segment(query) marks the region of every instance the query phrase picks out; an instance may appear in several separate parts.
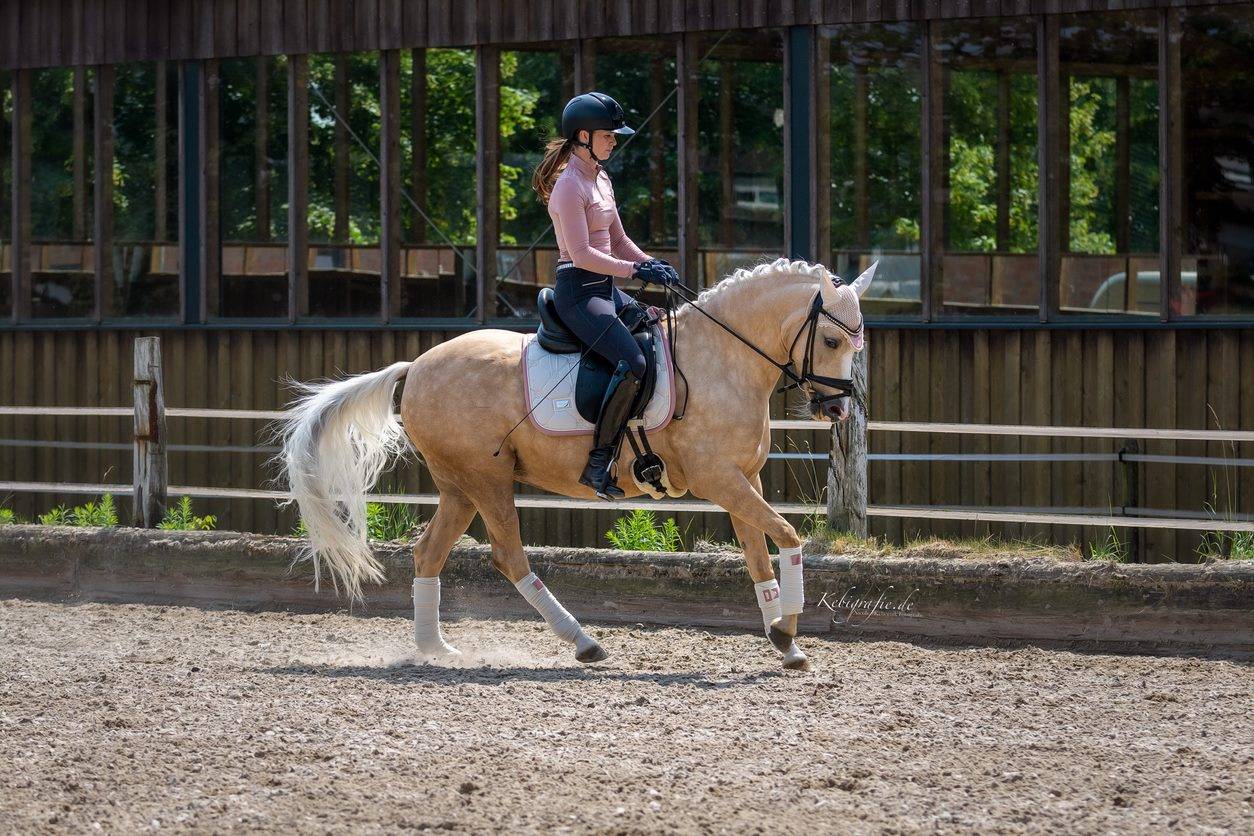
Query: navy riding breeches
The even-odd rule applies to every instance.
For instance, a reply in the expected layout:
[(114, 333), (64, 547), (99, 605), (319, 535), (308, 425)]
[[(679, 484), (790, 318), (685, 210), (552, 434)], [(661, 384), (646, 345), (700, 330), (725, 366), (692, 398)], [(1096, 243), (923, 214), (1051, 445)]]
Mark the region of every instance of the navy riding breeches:
[(558, 263), (556, 272), (555, 305), (562, 322), (594, 351), (616, 366), (619, 361), (626, 361), (637, 379), (643, 379), (646, 369), (646, 360), (639, 344), (617, 315), (626, 306), (633, 301), (613, 285), (613, 277), (584, 270), (566, 262)]

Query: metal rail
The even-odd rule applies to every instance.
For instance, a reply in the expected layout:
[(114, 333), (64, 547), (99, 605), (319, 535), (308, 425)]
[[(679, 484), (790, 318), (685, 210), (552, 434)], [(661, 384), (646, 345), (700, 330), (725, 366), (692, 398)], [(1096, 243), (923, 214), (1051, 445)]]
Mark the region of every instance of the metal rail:
[[(1148, 528), (1199, 531), (1254, 532), (1254, 521), (1089, 514), (1046, 513), (997, 509), (940, 509), (923, 506), (871, 506), (866, 507), (867, 516), (985, 522), (1061, 525), (1107, 528)], [(602, 501), (538, 495), (516, 495), (516, 507), (579, 510), (646, 510), (702, 513), (723, 512), (722, 508), (712, 503), (696, 500), (664, 500), (634, 499), (608, 503)], [(96, 495), (106, 493), (128, 494), (133, 488), (129, 485), (66, 483), (10, 482), (0, 482), (0, 491), (81, 494)], [(225, 499), (256, 499), (278, 501), (290, 499), (288, 492), (273, 490), (170, 485), (169, 495)], [(371, 494), (367, 500), (386, 504), (437, 505), (440, 497), (433, 494)], [(826, 507), (801, 503), (781, 503), (772, 506), (782, 515), (805, 515), (826, 514)]]
[[(1145, 428), (1060, 427), (1041, 425), (963, 424), (937, 422), (868, 421), (868, 431), (891, 432), (1045, 437), (1175, 440), (1182, 441), (1254, 442), (1254, 430), (1204, 430)], [(132, 416), (133, 407), (0, 406), (0, 415), (27, 416)], [(166, 407), (166, 417), (271, 420), (282, 419), (287, 413), (282, 410), (261, 410)], [(832, 426), (828, 421), (779, 419), (770, 421), (771, 430), (829, 431)]]
[[(996, 453), (869, 453), (867, 461), (902, 462), (995, 462), (1008, 463), (1039, 462), (1137, 462), (1211, 466), (1254, 467), (1254, 458), (1206, 457), (1202, 456), (1095, 453), (1000, 454)], [(0, 448), (24, 448), (128, 451), (134, 448), (132, 443), (118, 442), (93, 442), (0, 438)], [(173, 453), (191, 453), (212, 452), (234, 454), (255, 454), (274, 455), (282, 449), (276, 446), (241, 445), (169, 444), (166, 449)], [(784, 452), (768, 453), (768, 460), (827, 462), (830, 458), (828, 453)]]

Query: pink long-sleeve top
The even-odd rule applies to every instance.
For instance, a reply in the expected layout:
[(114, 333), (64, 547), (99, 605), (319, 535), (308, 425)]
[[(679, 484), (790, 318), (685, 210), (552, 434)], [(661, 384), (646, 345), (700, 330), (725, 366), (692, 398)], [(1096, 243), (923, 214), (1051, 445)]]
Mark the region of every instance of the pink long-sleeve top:
[(635, 263), (649, 258), (627, 235), (620, 220), (610, 178), (600, 165), (572, 153), (565, 168), (555, 181), (548, 204), (548, 211), (553, 221), (559, 250), (559, 259), (571, 261), (576, 267), (597, 273), (624, 278), (633, 274)]

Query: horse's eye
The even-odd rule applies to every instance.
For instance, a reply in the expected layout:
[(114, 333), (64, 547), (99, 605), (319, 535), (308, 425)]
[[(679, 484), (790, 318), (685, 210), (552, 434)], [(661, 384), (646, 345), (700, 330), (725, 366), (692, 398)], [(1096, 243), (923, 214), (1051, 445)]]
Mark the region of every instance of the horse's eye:
[(826, 346), (830, 349), (836, 349), (839, 345), (839, 341), (835, 338), (829, 337), (825, 337), (824, 340)]

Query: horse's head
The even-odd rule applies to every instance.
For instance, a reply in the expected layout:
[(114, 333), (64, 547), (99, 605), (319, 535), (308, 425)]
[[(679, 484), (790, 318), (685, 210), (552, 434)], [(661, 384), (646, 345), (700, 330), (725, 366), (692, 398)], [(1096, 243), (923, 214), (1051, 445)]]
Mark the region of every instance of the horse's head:
[(810, 322), (805, 326), (792, 347), (792, 360), (806, 378), (805, 388), (810, 398), (810, 414), (817, 420), (841, 421), (849, 416), (849, 392), (839, 384), (851, 380), (854, 355), (863, 349), (865, 342), (864, 324), (859, 300), (873, 279), (878, 262), (875, 262), (849, 285), (829, 273), (820, 278), (821, 309), (811, 312)]

